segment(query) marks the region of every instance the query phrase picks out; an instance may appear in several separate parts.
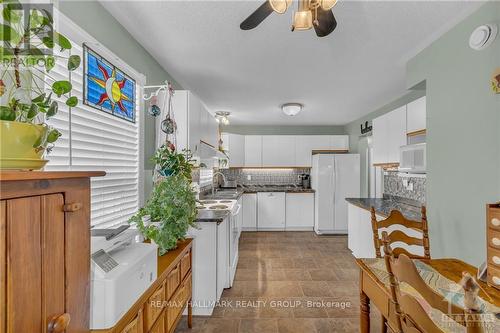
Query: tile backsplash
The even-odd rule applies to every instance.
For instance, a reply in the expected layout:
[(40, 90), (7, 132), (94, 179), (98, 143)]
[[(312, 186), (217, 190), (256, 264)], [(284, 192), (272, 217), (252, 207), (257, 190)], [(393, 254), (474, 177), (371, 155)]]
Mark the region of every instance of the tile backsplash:
[(426, 179), (425, 175), (411, 175), (399, 173), (395, 171), (385, 171), (384, 174), (384, 194), (388, 195), (395, 196), (418, 201), (421, 203), (426, 203)]
[(310, 174), (310, 168), (304, 169), (227, 169), (221, 170), (228, 180), (236, 180), (238, 184), (245, 185), (285, 185), (300, 184), (301, 181), (299, 177), (302, 174)]

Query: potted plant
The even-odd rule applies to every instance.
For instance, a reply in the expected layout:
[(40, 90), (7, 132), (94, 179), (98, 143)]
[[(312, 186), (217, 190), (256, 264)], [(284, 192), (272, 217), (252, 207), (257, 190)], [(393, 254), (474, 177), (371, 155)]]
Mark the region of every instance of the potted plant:
[(193, 165), (193, 161), (191, 152), (185, 148), (181, 153), (177, 153), (175, 145), (170, 142), (167, 142), (158, 149), (157, 150), (151, 160), (155, 163), (158, 173), (162, 176), (169, 176), (173, 174), (181, 174), (188, 179), (191, 180), (191, 176)]
[(47, 124), (46, 120), (58, 113), (58, 102), (52, 99), (54, 94), (61, 98), (65, 97), (65, 103), (70, 107), (76, 106), (78, 102), (77, 97), (71, 95), (72, 89), (71, 83), (66, 80), (55, 80), (50, 73), (56, 62), (56, 57), (50, 51), (57, 47), (64, 53), (68, 54), (67, 59), (67, 68), (71, 72), (80, 66), (81, 58), (77, 55), (70, 55), (69, 52), (72, 48), (71, 42), (65, 37), (53, 29), (53, 17), (47, 10), (31, 9), (25, 18), (22, 5), (15, 1), (11, 1), (2, 8), (3, 24), (0, 24), (0, 39), (3, 43), (0, 52), (3, 67), (0, 78), (0, 169), (38, 169), (43, 167), (47, 161), (43, 159), (43, 154), (50, 151), (61, 134), (58, 130)]
[(138, 213), (129, 220), (129, 223), (135, 224), (141, 233), (147, 238), (155, 242), (159, 248), (159, 255), (162, 255), (177, 247), (177, 241), (184, 238), (190, 226), (195, 227), (195, 221), (197, 216), (197, 212), (195, 194), (191, 186), (191, 181), (181, 173), (161, 178), (161, 180), (156, 183), (151, 196), (143, 208), (140, 209)]

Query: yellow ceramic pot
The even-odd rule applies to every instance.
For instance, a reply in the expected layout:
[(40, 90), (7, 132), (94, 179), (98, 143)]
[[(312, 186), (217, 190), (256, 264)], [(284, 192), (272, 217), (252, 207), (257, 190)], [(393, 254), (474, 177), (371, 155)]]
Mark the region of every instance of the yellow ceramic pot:
[(4, 121), (0, 120), (0, 169), (26, 169), (33, 170), (42, 168), (47, 162), (43, 157), (44, 150), (37, 151), (33, 146), (43, 132), (43, 127), (39, 125), (9, 121)]

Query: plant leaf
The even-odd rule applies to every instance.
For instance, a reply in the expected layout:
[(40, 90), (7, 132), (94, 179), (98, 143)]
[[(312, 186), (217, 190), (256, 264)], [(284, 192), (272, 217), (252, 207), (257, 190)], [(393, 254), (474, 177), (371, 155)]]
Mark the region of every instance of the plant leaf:
[(68, 50), (72, 48), (71, 42), (64, 36), (57, 32), (54, 32), (54, 42), (60, 46), (62, 50)]
[(54, 42), (53, 38), (46, 36), (42, 38), (42, 41), (45, 46), (51, 49), (54, 47)]
[(39, 109), (37, 105), (35, 104), (31, 104), (30, 108), (27, 114), (27, 118), (30, 119), (34, 118), (39, 112)]
[(75, 107), (78, 103), (78, 98), (74, 96), (71, 97), (66, 100), (66, 105), (70, 106), (71, 107)]
[(52, 90), (58, 97), (71, 91), (72, 87), (71, 83), (68, 81), (57, 81), (52, 84)]
[(0, 24), (0, 40), (3, 41), (7, 41), (12, 43), (13, 44), (17, 44), (21, 39), (21, 37), (17, 31), (10, 26), (4, 24)]
[(81, 60), (80, 56), (76, 55), (71, 55), (68, 60), (68, 62), (67, 67), (69, 71), (73, 71), (79, 67), (81, 62)]
[(48, 73), (55, 65), (55, 58), (52, 56), (47, 56), (45, 60), (45, 68)]
[(8, 5), (9, 6), (4, 7), (3, 12), (2, 10), (2, 15), (5, 21), (11, 22), (14, 23), (19, 23), (21, 20), (21, 16), (13, 7)]
[(16, 115), (14, 109), (13, 111), (10, 107), (4, 106), (0, 106), (0, 120), (10, 121), (14, 121), (16, 119)]
[(33, 103), (39, 103), (44, 101), (46, 94), (44, 93), (40, 95), (33, 99), (32, 100)]
[(47, 137), (47, 141), (48, 143), (52, 143), (56, 141), (61, 135), (61, 133), (56, 129), (51, 129)]
[(58, 103), (55, 101), (53, 101), (48, 109), (46, 115), (48, 116), (46, 117), (51, 117), (55, 115), (57, 113), (58, 109)]

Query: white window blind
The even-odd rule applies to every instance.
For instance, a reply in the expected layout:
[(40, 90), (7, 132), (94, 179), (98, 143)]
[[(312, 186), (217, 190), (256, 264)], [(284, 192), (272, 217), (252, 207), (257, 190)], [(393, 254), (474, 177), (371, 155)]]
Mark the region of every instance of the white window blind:
[[(78, 98), (79, 102), (77, 107), (70, 108), (64, 104), (65, 100), (61, 100), (58, 114), (50, 120), (50, 124), (57, 128), (62, 134), (48, 158), (50, 162), (46, 166), (45, 170), (65, 170), (80, 171), (101, 170), (106, 172), (106, 177), (91, 178), (91, 224), (103, 228), (126, 222), (139, 208), (139, 175), (140, 151), (139, 138), (140, 120), (139, 113), (140, 89), (136, 89), (136, 122), (132, 123), (83, 104), (83, 65), (71, 73), (66, 68), (66, 60), (61, 59), (50, 73), (54, 79), (70, 79), (73, 86), (73, 91)], [(83, 51), (81, 46), (73, 43), (72, 53), (81, 55), (83, 64)], [(118, 63), (114, 63), (118, 68), (123, 67)]]

